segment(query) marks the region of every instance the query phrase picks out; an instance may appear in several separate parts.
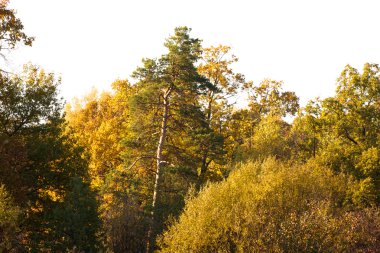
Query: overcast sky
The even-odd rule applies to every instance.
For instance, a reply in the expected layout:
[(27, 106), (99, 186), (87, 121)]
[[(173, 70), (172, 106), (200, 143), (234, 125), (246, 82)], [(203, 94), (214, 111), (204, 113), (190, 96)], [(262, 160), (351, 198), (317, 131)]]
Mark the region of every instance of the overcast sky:
[(284, 81), (286, 89), (295, 91), (303, 103), (317, 96), (325, 97), (334, 93), (335, 81), (347, 63), (361, 70), (365, 62), (380, 63), (380, 1), (374, 0), (318, 0), (313, 1), (303, 0), (245, 0), (224, 1), (200, 0), (185, 1), (173, 0), (33, 0), (11, 0), (11, 7), (17, 10), (17, 15), (24, 24), (26, 32), (36, 38), (33, 48), (22, 47), (9, 56), (8, 67), (14, 69), (29, 61), (39, 65), (62, 76), (62, 94), (68, 100), (75, 96), (82, 96), (90, 91), (93, 86), (100, 90), (109, 89), (111, 82), (118, 78), (128, 78), (144, 57), (157, 57), (165, 53), (163, 42), (173, 31), (176, 26), (187, 26), (192, 28), (192, 35), (203, 40), (203, 46), (223, 44), (232, 46), (234, 54), (239, 57), (239, 63), (234, 66), (235, 71), (242, 73), (257, 84), (265, 78)]

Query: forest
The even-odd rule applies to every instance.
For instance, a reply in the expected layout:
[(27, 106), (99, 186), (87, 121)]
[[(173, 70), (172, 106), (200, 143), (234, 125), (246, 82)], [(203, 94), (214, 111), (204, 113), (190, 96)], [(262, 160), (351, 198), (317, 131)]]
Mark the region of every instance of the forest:
[[(218, 45), (204, 48), (200, 39), (192, 37), (190, 28), (178, 26), (164, 42), (166, 53), (156, 58), (144, 58), (129, 80), (114, 80), (111, 91), (92, 92), (66, 104), (59, 94), (60, 77), (32, 64), (26, 64), (19, 73), (11, 73), (1, 68), (0, 75), (0, 252), (277, 252), (378, 252), (380, 244), (380, 65), (367, 62), (360, 71), (348, 65), (337, 76), (335, 95), (325, 98), (316, 98), (301, 107), (296, 92), (284, 90), (282, 81), (267, 79), (258, 84), (245, 79), (244, 73), (236, 73), (232, 67), (238, 60), (229, 46)], [(0, 54), (4, 57), (18, 46), (32, 46), (34, 38), (24, 32), (23, 23), (4, 0), (0, 5)], [(244, 107), (238, 105), (245, 95), (249, 104)]]

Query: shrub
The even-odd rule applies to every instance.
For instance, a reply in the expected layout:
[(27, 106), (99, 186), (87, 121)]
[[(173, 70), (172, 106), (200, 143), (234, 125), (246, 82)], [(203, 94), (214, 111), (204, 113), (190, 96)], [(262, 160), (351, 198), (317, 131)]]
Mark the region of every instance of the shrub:
[(193, 197), (188, 200), (184, 212), (179, 218), (159, 239), (159, 244), (162, 252), (354, 252), (374, 252), (380, 235), (379, 230), (380, 226), (379, 213), (376, 208), (362, 209), (355, 208), (351, 203), (352, 189), (356, 188), (356, 183), (346, 176), (342, 175), (334, 175), (330, 170), (318, 168), (312, 164), (300, 166), (287, 166), (271, 158), (261, 163), (248, 163), (235, 170), (228, 179), (222, 182), (210, 185), (202, 190), (197, 197)]

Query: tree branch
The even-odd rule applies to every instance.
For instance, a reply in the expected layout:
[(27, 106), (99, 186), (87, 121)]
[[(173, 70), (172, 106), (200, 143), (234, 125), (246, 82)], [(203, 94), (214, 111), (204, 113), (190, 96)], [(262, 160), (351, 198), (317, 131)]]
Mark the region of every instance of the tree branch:
[(139, 160), (144, 159), (158, 159), (154, 156), (140, 156), (142, 157), (138, 157), (127, 169), (128, 170), (132, 169), (136, 164)]

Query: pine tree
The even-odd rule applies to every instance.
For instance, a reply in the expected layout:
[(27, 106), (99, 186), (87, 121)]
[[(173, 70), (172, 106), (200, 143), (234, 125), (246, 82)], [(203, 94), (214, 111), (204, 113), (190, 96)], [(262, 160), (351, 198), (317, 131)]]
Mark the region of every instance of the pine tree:
[[(191, 176), (196, 179), (200, 158), (197, 152), (199, 148), (196, 139), (209, 130), (205, 117), (200, 108), (199, 102), (199, 96), (206, 88), (210, 88), (211, 84), (203, 77), (198, 74), (195, 64), (199, 58), (201, 51), (200, 41), (189, 36), (190, 29), (183, 27), (175, 28), (175, 34), (166, 40), (165, 46), (169, 52), (158, 59), (143, 59), (144, 66), (135, 70), (134, 77), (139, 81), (136, 85), (136, 95), (132, 97), (130, 133), (125, 142), (133, 150), (128, 154), (130, 158), (130, 168), (136, 167), (145, 169), (147, 173), (154, 171), (154, 183), (149, 186), (152, 191), (151, 217), (152, 221), (148, 233), (148, 251), (152, 251), (155, 236), (158, 231), (157, 228), (162, 226), (159, 216), (165, 215), (158, 207), (158, 202), (163, 200), (164, 185), (169, 184), (171, 172), (183, 177)], [(165, 191), (175, 190), (168, 186)], [(181, 186), (182, 190), (187, 187)], [(167, 177), (162, 178), (165, 173)]]

